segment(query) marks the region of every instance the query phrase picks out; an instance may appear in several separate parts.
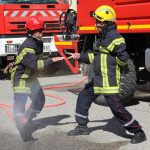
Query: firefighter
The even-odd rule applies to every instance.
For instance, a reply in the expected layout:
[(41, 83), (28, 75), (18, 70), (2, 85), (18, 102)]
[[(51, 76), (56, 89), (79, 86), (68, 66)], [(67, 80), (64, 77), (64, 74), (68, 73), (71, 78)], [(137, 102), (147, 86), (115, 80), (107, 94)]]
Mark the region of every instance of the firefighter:
[(107, 103), (111, 110), (113, 114), (123, 127), (130, 132), (135, 134), (131, 140), (131, 143), (134, 144), (142, 142), (146, 140), (146, 136), (141, 126), (132, 116), (128, 111), (122, 104), (122, 100), (119, 96), (120, 82), (120, 70), (121, 66), (127, 73), (128, 69), (128, 63), (129, 57), (126, 50), (126, 46), (124, 38), (117, 32), (116, 19), (116, 13), (112, 7), (106, 5), (102, 5), (96, 9), (93, 15), (98, 33), (100, 38), (98, 42), (98, 47), (99, 47), (97, 51), (92, 53), (80, 53), (71, 54), (71, 57), (80, 61), (81, 62), (89, 64), (92, 63), (93, 65), (94, 76), (91, 80), (79, 94), (77, 100), (75, 116), (76, 121), (78, 124), (75, 129), (68, 132), (68, 136), (87, 135), (89, 134), (87, 123), (89, 122), (88, 117), (89, 108), (90, 108), (93, 101), (101, 94), (106, 98)]
[[(45, 96), (39, 82), (37, 78), (37, 71), (41, 71), (46, 67), (51, 67), (54, 62), (60, 61), (64, 59), (63, 57), (56, 57), (50, 58), (49, 56), (45, 58), (44, 56), (43, 58), (43, 44), (42, 40), (44, 27), (44, 21), (39, 17), (30, 17), (27, 21), (25, 27), (26, 28), (28, 37), (27, 38), (19, 48), (18, 50), (18, 54), (12, 68), (12, 64), (11, 66), (11, 72), (10, 70), (14, 94), (14, 108), (13, 106), (14, 112), (14, 117), (16, 124), (17, 127), (20, 133), (22, 140), (25, 141), (33, 140), (32, 133), (31, 129), (35, 127), (35, 125), (32, 120), (36, 115), (40, 113), (45, 103)], [(26, 110), (25, 108), (28, 96), (31, 100), (31, 103), (30, 107)]]

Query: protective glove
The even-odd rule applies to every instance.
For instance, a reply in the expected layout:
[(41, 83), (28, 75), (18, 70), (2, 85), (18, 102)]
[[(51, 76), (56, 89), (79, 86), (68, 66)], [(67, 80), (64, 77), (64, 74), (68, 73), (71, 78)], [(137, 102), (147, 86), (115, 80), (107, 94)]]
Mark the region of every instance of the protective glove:
[(6, 76), (9, 72), (10, 74), (10, 72), (14, 66), (15, 64), (15, 62), (12, 62), (10, 63), (6, 66), (4, 70), (4, 74), (6, 74)]
[(130, 71), (128, 65), (128, 64), (124, 66), (121, 66), (121, 71), (126, 74), (128, 74)]

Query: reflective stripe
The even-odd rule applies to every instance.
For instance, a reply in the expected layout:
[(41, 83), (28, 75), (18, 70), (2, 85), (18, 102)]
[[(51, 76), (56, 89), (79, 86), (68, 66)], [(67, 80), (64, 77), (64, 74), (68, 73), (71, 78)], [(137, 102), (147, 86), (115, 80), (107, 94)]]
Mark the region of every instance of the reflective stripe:
[(108, 69), (107, 62), (107, 54), (102, 54), (101, 53), (100, 58), (101, 63), (100, 68), (102, 75), (102, 83), (104, 87), (109, 87), (108, 76), (108, 71), (107, 67)]
[(26, 87), (26, 81), (22, 79), (20, 79), (20, 82), (19, 87), (24, 87), (22, 88)]
[(103, 48), (99, 50), (101, 51), (99, 52), (101, 52), (104, 53), (102, 52), (109, 54), (109, 51)]
[(119, 59), (116, 57), (116, 60), (119, 65), (123, 66), (127, 64), (129, 62), (124, 62)]
[(42, 16), (47, 17), (48, 15), (43, 11), (38, 11), (40, 12)]
[(31, 93), (31, 89), (28, 87), (13, 87), (14, 93)]
[(133, 119), (129, 122), (123, 125), (125, 127), (129, 126), (130, 125), (134, 122), (134, 118), (131, 118)]
[(9, 16), (12, 17), (16, 17), (19, 12), (20, 11), (13, 11), (13, 13)]
[(30, 109), (30, 112), (33, 113), (40, 113), (41, 111), (40, 110), (36, 110)]
[[(30, 48), (24, 48), (20, 54), (16, 57), (16, 60), (15, 65), (19, 64), (23, 58), (28, 52), (31, 53), (35, 54), (35, 50)], [(11, 77), (12, 80), (14, 77), (15, 72), (18, 66), (16, 66), (10, 71), (12, 72)]]
[(23, 79), (27, 79), (29, 77), (31, 70), (27, 68), (26, 67), (24, 74), (20, 77)]
[(81, 114), (75, 113), (75, 116), (82, 117), (80, 118), (85, 118), (85, 119), (89, 117), (87, 116), (85, 116)]
[(57, 15), (53, 12), (55, 11), (48, 11), (51, 16), (55, 17)]
[(120, 90), (119, 86), (114, 86), (116, 87), (94, 87), (94, 93), (98, 93), (107, 94), (119, 93), (120, 91)]
[(63, 11), (61, 10), (29, 10), (31, 11), (25, 10), (16, 10), (18, 11), (14, 10), (16, 11), (12, 10), (7, 11), (9, 10), (7, 10), (3, 12), (4, 16), (9, 17), (13, 17), (11, 18), (16, 17), (23, 17), (21, 18), (25, 17), (36, 16), (38, 15), (39, 17), (39, 15), (45, 17), (50, 16), (55, 17), (59, 17), (60, 15)]
[(37, 16), (35, 15), (39, 12), (37, 11), (33, 11), (30, 16)]
[(21, 17), (25, 17), (28, 13), (30, 11), (24, 11), (21, 15)]
[(94, 59), (94, 54), (92, 53), (88, 53), (89, 62), (92, 63)]
[(16, 60), (17, 60), (15, 64), (16, 64), (20, 63), (23, 58), (27, 53), (31, 53), (35, 54), (35, 50), (30, 48), (24, 48), (21, 53), (17, 56)]
[(120, 83), (120, 68), (117, 64), (116, 67), (116, 77), (117, 85), (121, 84)]
[(21, 113), (18, 113), (14, 115), (14, 117), (23, 116), (25, 115)]
[(37, 62), (37, 66), (39, 71), (44, 69), (44, 60), (38, 60)]
[(120, 43), (125, 43), (125, 42), (124, 38), (120, 38), (113, 40), (107, 47), (107, 48), (109, 51), (113, 51), (115, 46), (118, 45), (122, 44)]

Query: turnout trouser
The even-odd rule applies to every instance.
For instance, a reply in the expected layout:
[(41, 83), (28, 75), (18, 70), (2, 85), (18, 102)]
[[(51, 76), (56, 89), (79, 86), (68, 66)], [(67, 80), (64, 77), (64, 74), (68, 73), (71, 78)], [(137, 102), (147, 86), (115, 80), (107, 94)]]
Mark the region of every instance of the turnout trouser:
[[(116, 118), (121, 124), (124, 128), (126, 128), (129, 132), (134, 133), (135, 133), (141, 130), (141, 126), (139, 124), (132, 116), (124, 106), (123, 107), (122, 101), (119, 96), (119, 95), (115, 94), (117, 95), (105, 95), (105, 96), (107, 103), (111, 110), (113, 114)], [(78, 124), (82, 126), (87, 125), (88, 121), (88, 115), (89, 109), (92, 103), (99, 95), (95, 95), (94, 93), (93, 86), (87, 86), (79, 93), (77, 101), (75, 117)]]
[(36, 114), (40, 113), (45, 103), (45, 96), (38, 80), (36, 79), (32, 81), (30, 85), (31, 91), (31, 93), (14, 93), (14, 117), (25, 115), (25, 109), (28, 97), (31, 99), (31, 104), (28, 109), (28, 113), (30, 110), (30, 114), (32, 114), (32, 113), (36, 115)]

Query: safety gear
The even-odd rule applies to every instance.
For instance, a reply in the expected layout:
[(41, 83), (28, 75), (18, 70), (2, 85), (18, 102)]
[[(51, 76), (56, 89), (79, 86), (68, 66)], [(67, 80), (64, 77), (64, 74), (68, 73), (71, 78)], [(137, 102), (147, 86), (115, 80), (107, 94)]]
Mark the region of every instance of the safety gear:
[(146, 136), (143, 130), (142, 130), (139, 132), (135, 133), (132, 139), (131, 140), (131, 144), (135, 144), (140, 143), (147, 140)]
[(30, 17), (27, 21), (25, 27), (27, 29), (31, 31), (42, 29), (44, 29), (44, 21), (39, 17)]
[(33, 37), (30, 37), (25, 40), (18, 50), (18, 54), (15, 61), (15, 66), (11, 71), (11, 77), (13, 85), (14, 92), (17, 93), (30, 93), (31, 88), (30, 87), (31, 84), (37, 76), (37, 71), (41, 71), (45, 69), (44, 68), (49, 66), (49, 65), (53, 63), (50, 57), (46, 58), (43, 57), (43, 42), (39, 41)]
[(112, 22), (116, 21), (116, 14), (113, 8), (109, 6), (105, 5), (101, 5), (103, 6), (98, 7), (93, 15), (94, 18), (102, 22), (107, 21), (111, 21)]
[(11, 71), (15, 64), (15, 62), (12, 62), (10, 63), (6, 66), (4, 70), (4, 74), (6, 74), (6, 75)]
[(30, 124), (28, 122), (25, 116), (17, 116), (19, 117), (15, 117), (16, 125), (19, 131), (21, 137), (24, 142), (31, 141), (35, 139), (32, 137), (32, 128)]
[(72, 136), (85, 135), (89, 135), (88, 127), (86, 126), (82, 126), (78, 125), (75, 129), (68, 132), (68, 136)]
[[(95, 75), (93, 79), (94, 79), (94, 93), (97, 94), (106, 94), (104, 95), (116, 94), (120, 92), (120, 67), (118, 66), (122, 66), (126, 65), (129, 57), (126, 51), (126, 46), (124, 38), (116, 31), (116, 26), (117, 25), (113, 24), (109, 26), (108, 26), (106, 34), (100, 40), (98, 44), (99, 44), (99, 53), (95, 53), (97, 54), (91, 52), (89, 53), (82, 53), (81, 52), (79, 61), (88, 64), (93, 64), (93, 70)], [(103, 34), (103, 30), (104, 30), (103, 28), (102, 32)]]

